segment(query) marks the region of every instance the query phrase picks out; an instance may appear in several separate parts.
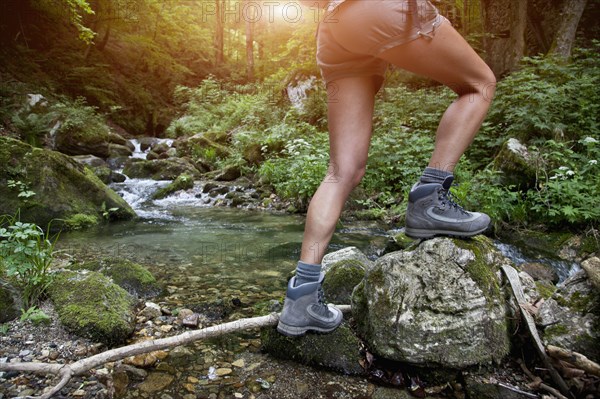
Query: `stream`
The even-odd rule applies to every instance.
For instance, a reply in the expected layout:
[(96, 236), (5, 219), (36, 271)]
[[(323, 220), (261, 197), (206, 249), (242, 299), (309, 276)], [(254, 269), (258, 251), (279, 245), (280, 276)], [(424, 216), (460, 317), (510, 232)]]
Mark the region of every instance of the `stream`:
[[(166, 287), (164, 295), (152, 300), (170, 309), (188, 308), (214, 316), (216, 322), (220, 316), (251, 317), (258, 306), (268, 309), (283, 298), (287, 281), (298, 260), (305, 216), (274, 213), (250, 209), (213, 206), (202, 188), (207, 182), (197, 181), (193, 189), (177, 193), (161, 200), (151, 200), (152, 193), (170, 182), (141, 179), (128, 179), (121, 183), (114, 183), (110, 186), (127, 200), (141, 218), (133, 221), (105, 224), (88, 230), (63, 233), (57, 246), (58, 250), (83, 260), (107, 256), (126, 258), (146, 266)], [(248, 381), (259, 381), (261, 390), (283, 377), (276, 371), (291, 368), (298, 379), (306, 378), (307, 371), (301, 366), (268, 359), (260, 353), (258, 331), (235, 335), (229, 340), (217, 340), (189, 345), (193, 362), (187, 367), (169, 363), (170, 357), (162, 363), (162, 370), (174, 375), (174, 382), (158, 386), (151, 392), (128, 388), (125, 398), (148, 397), (166, 399), (204, 397), (234, 397)], [(352, 221), (339, 225), (328, 252), (354, 245), (374, 260), (382, 252), (390, 236), (385, 226), (377, 222)], [(242, 356), (249, 362), (268, 363), (270, 368), (262, 367), (249, 377), (241, 371), (224, 378), (210, 378), (219, 367), (226, 367)], [(497, 247), (517, 264), (534, 260), (524, 256), (516, 247), (497, 242)], [(538, 262), (551, 262), (563, 281), (577, 266), (566, 262), (534, 259)], [(365, 379), (345, 377), (349, 387), (365, 387)], [(145, 158), (136, 142), (133, 157)], [(324, 380), (323, 385), (333, 377), (324, 372), (317, 372)], [(184, 386), (190, 381), (194, 382), (193, 390)]]

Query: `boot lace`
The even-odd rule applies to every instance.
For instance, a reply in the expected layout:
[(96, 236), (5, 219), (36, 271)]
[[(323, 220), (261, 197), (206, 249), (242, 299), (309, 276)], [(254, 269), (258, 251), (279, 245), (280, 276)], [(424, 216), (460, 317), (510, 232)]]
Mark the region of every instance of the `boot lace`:
[(460, 212), (463, 214), (467, 215), (470, 213), (467, 211), (455, 201), (449, 189), (440, 188), (438, 192), (438, 198), (443, 206), (449, 206), (450, 208)]
[(321, 286), (320, 285), (317, 291), (318, 302), (312, 305), (312, 310), (319, 315), (323, 317), (330, 317), (331, 313), (325, 301), (325, 298), (323, 290)]

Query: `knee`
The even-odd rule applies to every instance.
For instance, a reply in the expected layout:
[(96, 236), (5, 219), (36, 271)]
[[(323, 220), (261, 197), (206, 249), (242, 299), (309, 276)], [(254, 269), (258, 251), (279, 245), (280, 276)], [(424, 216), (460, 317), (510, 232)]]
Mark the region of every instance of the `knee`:
[(331, 182), (340, 183), (345, 185), (350, 188), (353, 188), (359, 185), (366, 172), (366, 164), (359, 164), (357, 165), (347, 165), (342, 167), (330, 166), (328, 175), (325, 180)]
[(473, 97), (490, 103), (493, 99), (495, 94), (497, 80), (492, 70), (485, 64), (478, 72), (477, 76), (467, 81), (460, 84), (450, 85), (449, 86), (452, 90), (460, 96), (466, 96)]

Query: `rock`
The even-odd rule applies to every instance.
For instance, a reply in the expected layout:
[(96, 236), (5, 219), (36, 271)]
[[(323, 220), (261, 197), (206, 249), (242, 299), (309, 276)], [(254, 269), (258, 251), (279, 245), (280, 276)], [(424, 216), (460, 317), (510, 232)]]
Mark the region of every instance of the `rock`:
[(536, 281), (544, 280), (549, 281), (555, 284), (558, 283), (559, 279), (558, 273), (556, 271), (552, 266), (545, 264), (534, 262), (532, 263), (525, 263), (520, 265), (519, 268), (530, 276)]
[(369, 269), (373, 266), (373, 262), (367, 258), (367, 256), (363, 253), (356, 247), (347, 247), (342, 249), (325, 255), (322, 261), (322, 271), (326, 273), (329, 268), (335, 263), (344, 260), (356, 260), (364, 266), (365, 270)]
[(99, 167), (92, 167), (91, 169), (95, 176), (96, 176), (105, 184), (110, 184), (112, 180), (112, 173), (111, 169), (105, 166), (101, 166)]
[[(136, 216), (131, 207), (116, 193), (100, 181), (91, 170), (66, 155), (53, 151), (32, 147), (22, 142), (6, 137), (0, 137), (0, 209), (0, 214), (15, 214), (20, 207), (20, 221), (25, 222), (32, 222), (45, 227), (52, 221), (52, 228), (59, 228), (70, 217), (77, 214), (82, 214), (98, 217), (102, 217), (102, 209), (117, 208), (109, 214), (111, 219), (130, 219)], [(18, 192), (8, 187), (7, 180), (15, 180), (23, 182), (35, 195), (25, 200), (18, 197)]]
[(144, 309), (142, 309), (139, 313), (139, 315), (144, 317), (149, 320), (151, 320), (160, 317), (162, 313), (161, 312), (160, 306), (152, 302), (146, 302)]
[(406, 390), (402, 389), (386, 387), (381, 386), (376, 388), (373, 394), (372, 399), (411, 399), (413, 398)]
[(186, 174), (195, 178), (199, 177), (199, 172), (189, 161), (179, 158), (175, 158), (171, 159), (143, 160), (135, 159), (131, 159), (126, 162), (123, 172), (125, 175), (131, 178), (151, 178), (155, 180), (173, 180), (182, 174)]
[(129, 377), (127, 373), (123, 371), (116, 371), (112, 376), (114, 391), (115, 395), (117, 398), (125, 396), (129, 383)]
[(199, 326), (199, 314), (195, 313), (191, 314), (192, 315), (187, 316), (182, 319), (182, 324), (183, 326), (195, 328)]
[(507, 186), (514, 185), (522, 189), (526, 189), (535, 185), (536, 179), (536, 172), (537, 168), (535, 162), (532, 158), (526, 146), (515, 138), (510, 138), (504, 144), (502, 148), (494, 160), (494, 168), (503, 172), (502, 180), (502, 184)]
[[(515, 392), (495, 383), (491, 382), (489, 376), (478, 375), (469, 373), (464, 373), (464, 382), (468, 398), (487, 399), (527, 399), (531, 397)], [(522, 391), (526, 391), (528, 387), (524, 386), (525, 387), (519, 387)]]
[(230, 368), (219, 368), (215, 370), (217, 371), (216, 372), (217, 376), (223, 376), (231, 374), (234, 371)]
[(360, 352), (361, 344), (359, 340), (344, 321), (336, 330), (328, 334), (309, 334), (299, 337), (287, 337), (277, 332), (275, 328), (270, 327), (261, 329), (261, 337), (262, 349), (275, 357), (293, 360), (304, 364), (322, 367), (347, 374), (356, 375), (363, 374), (363, 370), (359, 363), (361, 356)]
[(122, 372), (126, 373), (129, 379), (135, 381), (142, 381), (147, 378), (148, 372), (140, 368), (127, 364), (122, 364), (115, 368), (115, 372)]
[(600, 258), (596, 257), (592, 257), (582, 262), (581, 266), (585, 271), (591, 283), (596, 289), (596, 290), (600, 290)]
[(0, 280), (0, 324), (16, 319), (20, 314), (20, 310), (23, 306), (21, 296), (17, 290), (17, 289), (7, 282), (1, 279)]
[(220, 181), (232, 181), (240, 177), (241, 175), (241, 171), (239, 167), (237, 166), (228, 166), (217, 172), (214, 178), (215, 180)]
[(336, 262), (327, 269), (326, 276), (323, 285), (323, 290), (325, 294), (325, 298), (328, 302), (336, 304), (350, 304), (353, 290), (363, 279), (366, 273), (366, 269), (363, 263), (355, 259), (346, 259)]
[(168, 356), (168, 360), (171, 365), (175, 367), (186, 367), (193, 363), (195, 356), (193, 351), (184, 346), (177, 346), (170, 351)]
[(144, 368), (149, 368), (155, 365), (159, 360), (154, 351), (149, 353), (146, 353), (137, 355), (124, 359), (124, 363), (131, 366), (135, 367)]
[(163, 390), (167, 388), (174, 380), (174, 376), (165, 373), (157, 372), (153, 372), (149, 374), (147, 379), (138, 386), (138, 389), (142, 392), (148, 394), (152, 394)]
[(598, 312), (600, 308), (600, 293), (595, 289), (584, 271), (580, 271), (564, 282), (558, 289), (551, 299), (546, 300), (541, 306), (537, 316), (539, 324), (544, 327), (543, 338), (545, 343), (565, 348), (581, 353), (596, 362), (600, 360), (600, 319)]
[(97, 272), (81, 272), (65, 271), (56, 275), (53, 283), (48, 290), (48, 295), (53, 302), (61, 323), (75, 334), (109, 345), (121, 344), (130, 336), (134, 328), (134, 311), (135, 301), (126, 291), (112, 282), (105, 276)]
[(359, 333), (373, 352), (384, 358), (420, 365), (460, 368), (501, 360), (509, 351), (509, 336), (503, 295), (499, 287), (499, 265), (509, 261), (497, 251), (490, 240), (481, 235), (469, 240), (436, 238), (422, 242), (415, 250), (394, 252), (379, 258), (353, 293), (352, 309)]
[(232, 366), (239, 368), (243, 368), (245, 366), (245, 362), (244, 359), (239, 359), (233, 362), (232, 361)]
[(104, 159), (110, 156), (110, 134), (108, 128), (102, 121), (89, 118), (86, 121), (86, 126), (78, 126), (82, 123), (62, 123), (61, 127), (56, 131), (55, 140), (55, 149), (65, 154), (72, 155), (94, 155)]
[(113, 144), (109, 144), (108, 149), (109, 153), (109, 157), (113, 157), (111, 158), (123, 156), (129, 157), (133, 153), (132, 149), (127, 146), (128, 145)]
[(160, 199), (164, 198), (177, 191), (190, 189), (194, 187), (194, 181), (193, 177), (187, 174), (182, 174), (167, 186), (159, 189), (152, 195), (152, 199)]
[(106, 163), (103, 159), (93, 155), (75, 155), (77, 156), (72, 156), (73, 159), (82, 164), (93, 168), (96, 167), (108, 167), (107, 163)]
[(110, 257), (100, 259), (73, 265), (70, 269), (77, 270), (87, 270), (99, 272), (106, 276), (111, 278), (114, 282), (133, 296), (139, 298), (147, 298), (159, 295), (162, 291), (162, 286), (156, 279), (151, 272), (141, 265), (122, 258)]
[(146, 160), (154, 160), (159, 159), (159, 154), (156, 153), (152, 151), (149, 151), (146, 155)]
[(108, 140), (110, 143), (117, 144), (123, 146), (128, 146), (132, 144), (122, 136), (120, 134), (110, 131), (108, 133)]
[(112, 171), (111, 176), (112, 183), (113, 182), (117, 183), (121, 183), (123, 182), (127, 179), (126, 176), (118, 172)]
[(206, 154), (212, 152), (215, 158), (225, 158), (231, 154), (228, 148), (214, 140), (215, 137), (210, 137), (210, 134), (206, 133), (199, 133), (195, 135), (187, 138), (179, 138), (173, 145), (177, 150), (180, 156), (187, 156), (196, 158), (200, 157), (207, 158)]
[(410, 250), (416, 248), (421, 241), (420, 239), (416, 239), (408, 236), (402, 231), (398, 233), (395, 232), (390, 234), (388, 241), (384, 250), (384, 254), (401, 250)]
[(150, 148), (155, 144), (158, 143), (158, 139), (153, 137), (142, 137), (137, 139), (140, 144), (140, 150), (144, 152)]

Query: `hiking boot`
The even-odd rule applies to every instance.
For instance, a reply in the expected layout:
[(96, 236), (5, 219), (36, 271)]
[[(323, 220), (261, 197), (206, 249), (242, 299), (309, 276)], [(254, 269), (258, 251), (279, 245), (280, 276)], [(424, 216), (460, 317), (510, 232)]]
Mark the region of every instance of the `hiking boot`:
[(416, 184), (410, 192), (406, 217), (406, 224), (405, 233), (409, 236), (416, 238), (428, 238), (438, 235), (444, 235), (464, 237), (470, 237), (481, 233), (487, 229), (490, 223), (490, 217), (483, 213), (467, 211), (453, 201), (449, 190), (453, 180), (453, 176), (448, 176), (442, 184), (436, 183)]
[(341, 311), (332, 305), (328, 305), (323, 302), (323, 293), (321, 289), (321, 284), (325, 275), (321, 273), (319, 280), (315, 282), (304, 283), (294, 288), (296, 277), (291, 278), (288, 284), (286, 296), (277, 329), (281, 333), (288, 336), (299, 336), (305, 334), (308, 330), (312, 330), (320, 332), (330, 332), (337, 328), (341, 323), (343, 318)]

